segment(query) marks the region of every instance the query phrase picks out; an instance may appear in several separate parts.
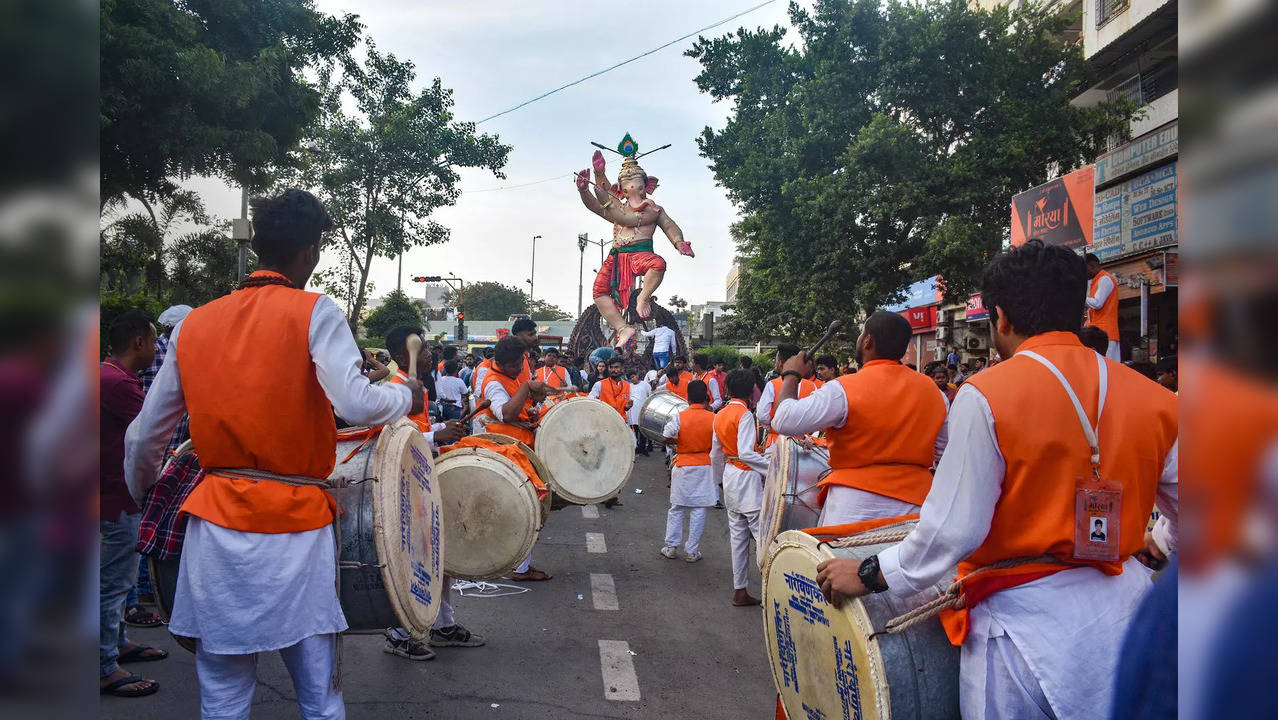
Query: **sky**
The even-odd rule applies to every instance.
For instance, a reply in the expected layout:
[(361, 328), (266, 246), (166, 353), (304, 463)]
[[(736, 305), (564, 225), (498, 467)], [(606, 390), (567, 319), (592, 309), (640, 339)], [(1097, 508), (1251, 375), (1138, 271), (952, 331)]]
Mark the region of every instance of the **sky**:
[[(669, 265), (657, 301), (677, 295), (693, 304), (725, 299), (726, 280), (735, 252), (729, 229), (739, 216), (699, 151), (695, 140), (705, 126), (723, 128), (732, 106), (700, 93), (694, 82), (701, 64), (683, 55), (695, 37), (478, 126), (512, 147), (503, 181), (482, 170), (463, 170), (458, 204), (438, 210), (433, 218), (452, 230), (449, 243), (412, 249), (404, 255), (404, 291), (417, 295), (411, 275), (457, 275), (467, 282), (496, 281), (528, 290), (533, 238), (537, 234), (534, 294), (574, 314), (578, 306), (578, 233), (611, 241), (611, 225), (584, 208), (568, 174), (591, 166), (592, 140), (613, 148), (628, 131), (643, 151), (671, 143), (671, 147), (641, 160), (642, 167), (661, 182), (653, 197), (680, 226), (697, 257), (681, 257), (658, 230), (654, 245)], [(325, 13), (356, 13), (379, 49), (415, 63), (419, 89), (437, 77), (454, 92), (456, 118), (476, 121), (758, 4), (763, 0), (652, 1), (631, 6), (572, 0), (550, 2), (355, 0), (317, 0), (317, 7)], [(778, 0), (704, 34), (718, 38), (739, 28), (788, 26), (787, 0)], [(239, 216), (239, 190), (204, 178), (191, 184), (205, 196), (209, 211), (222, 218)], [(380, 297), (397, 285), (397, 261), (378, 259), (371, 270), (372, 297)], [(590, 304), (590, 286), (600, 262), (598, 246), (586, 247), (582, 304)], [(471, 192), (547, 179), (561, 173), (562, 180), (502, 191)], [(607, 152), (609, 177), (615, 181), (620, 157)]]

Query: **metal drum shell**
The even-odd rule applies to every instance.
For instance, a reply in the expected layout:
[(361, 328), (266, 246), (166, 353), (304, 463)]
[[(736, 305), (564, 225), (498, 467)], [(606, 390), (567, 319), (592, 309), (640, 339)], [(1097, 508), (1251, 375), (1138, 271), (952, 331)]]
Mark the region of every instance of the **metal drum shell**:
[(828, 449), (818, 446), (805, 451), (795, 438), (783, 436), (769, 448), (769, 470), (765, 480), (759, 521), (760, 537), (756, 547), (756, 556), (760, 570), (764, 567), (772, 541), (783, 531), (811, 528), (819, 525), (821, 510), (818, 500), (817, 482), (830, 469)]
[[(872, 594), (833, 608), (821, 597), (815, 580), (817, 563), (832, 557), (863, 559), (883, 551), (890, 543), (853, 548), (831, 548), (804, 532), (788, 531), (781, 533), (772, 545), (763, 574), (763, 608), (766, 646), (776, 688), (790, 717), (805, 717), (804, 704), (823, 717), (847, 717), (943, 720), (959, 719), (959, 648), (951, 645), (937, 617), (901, 633), (867, 639), (890, 620), (943, 593), (952, 575), (928, 591), (901, 601), (888, 594)], [(842, 661), (849, 656), (850, 666)]]
[[(489, 580), (499, 578), (515, 569), (530, 552), (538, 536), (540, 505), (533, 483), (514, 462), (496, 452), (479, 447), (463, 447), (442, 454), (436, 466), (446, 521), (444, 525), (444, 544), (449, 550), (445, 557), (444, 572), (451, 577), (468, 580)], [(499, 558), (489, 554), (486, 562), (467, 553), (469, 549), (490, 548), (496, 538), (513, 539), (507, 554)], [(464, 491), (478, 491), (475, 473), (487, 475), (490, 483), (495, 476), (508, 481), (508, 491), (499, 484), (485, 494), (463, 495)], [(498, 508), (498, 500), (504, 501), (505, 508)], [(494, 497), (494, 492), (502, 492), (502, 498)], [(505, 526), (497, 525), (498, 520), (507, 522)]]
[(641, 433), (653, 440), (659, 442), (663, 440), (663, 432), (666, 424), (676, 415), (689, 407), (689, 403), (677, 395), (667, 390), (660, 390), (650, 395), (644, 402), (640, 409), (638, 426)]
[[(630, 477), (634, 463), (634, 437), (630, 427), (615, 408), (597, 399), (582, 396), (560, 400), (542, 413), (536, 432), (535, 451), (552, 475), (546, 480), (555, 493), (571, 503), (581, 505), (597, 503), (619, 494)], [(573, 482), (582, 479), (600, 480), (607, 477), (607, 484), (599, 483), (592, 489), (584, 482)], [(591, 439), (596, 441), (587, 449)]]

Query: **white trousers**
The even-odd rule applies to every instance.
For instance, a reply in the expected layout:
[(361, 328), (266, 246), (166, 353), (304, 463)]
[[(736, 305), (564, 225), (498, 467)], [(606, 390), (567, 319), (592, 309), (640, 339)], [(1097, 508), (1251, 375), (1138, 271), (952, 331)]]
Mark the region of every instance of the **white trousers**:
[[(332, 687), (336, 656), (336, 634), (312, 635), (292, 646), (278, 650), (292, 678), (303, 720), (343, 720), (345, 716), (343, 694)], [(201, 697), (201, 717), (205, 720), (248, 720), (256, 683), (257, 654), (223, 655), (205, 652), (201, 641), (197, 640), (196, 665)]]
[(1116, 340), (1110, 340), (1108, 346), (1105, 356), (1109, 359), (1121, 363), (1121, 351), (1120, 342)]
[(1008, 635), (982, 639), (970, 634), (961, 649), (960, 670), (960, 709), (963, 720), (1057, 720), (1037, 679)]
[(747, 512), (737, 512), (729, 509), (727, 513), (730, 533), (734, 589), (742, 589), (748, 586), (748, 568), (750, 564), (750, 540), (752, 536), (757, 545), (759, 538), (759, 510)]
[(685, 513), (690, 515), (685, 550), (689, 555), (698, 553), (700, 540), (703, 532), (707, 513), (707, 507), (694, 507), (672, 504), (668, 512), (665, 539), (665, 545), (669, 547), (677, 547), (683, 537)]
[(517, 568), (515, 572), (520, 573), (524, 573), (528, 572), (531, 566), (532, 558), (530, 553), (521, 563)]
[(440, 607), (437, 617), (432, 626), (433, 629), (445, 629), (455, 625), (455, 621), (453, 609), (451, 602), (451, 592), (453, 579), (445, 574), (442, 579), (442, 585)]
[(834, 485), (829, 488), (818, 523), (822, 526), (837, 525), (876, 519), (895, 517), (919, 512), (920, 507), (904, 501), (855, 488), (839, 485)]

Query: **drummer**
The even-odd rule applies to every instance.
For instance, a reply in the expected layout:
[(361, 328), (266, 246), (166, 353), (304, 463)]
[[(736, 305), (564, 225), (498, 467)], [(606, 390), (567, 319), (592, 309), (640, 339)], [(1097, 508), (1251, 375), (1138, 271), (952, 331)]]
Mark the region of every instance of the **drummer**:
[(727, 382), (730, 401), (715, 417), (712, 454), (715, 481), (722, 484), (730, 534), (734, 589), (732, 604), (736, 606), (758, 605), (760, 601), (748, 593), (748, 572), (751, 536), (759, 543), (759, 516), (762, 504), (763, 480), (768, 468), (768, 462), (755, 448), (756, 429), (755, 418), (747, 404), (755, 386), (753, 373), (738, 368), (727, 375)]
[(833, 355), (829, 354), (817, 356), (815, 363), (815, 376), (814, 381), (818, 388), (838, 377), (839, 371), (837, 361)]
[(659, 552), (668, 559), (678, 558), (678, 547), (683, 536), (684, 516), (689, 517), (684, 559), (691, 564), (702, 559), (699, 547), (708, 508), (717, 501), (717, 490), (714, 482), (711, 453), (715, 415), (709, 408), (709, 397), (705, 383), (693, 380), (688, 385), (689, 407), (672, 417), (663, 428), (663, 444), (675, 447), (676, 453), (671, 475), (670, 506), (668, 513), (664, 545)]
[(827, 526), (917, 513), (931, 485), (931, 469), (946, 447), (947, 400), (928, 376), (900, 363), (913, 334), (907, 319), (894, 312), (877, 311), (868, 318), (856, 344), (860, 372), (840, 377), (804, 398), (796, 399), (800, 381), (811, 364), (801, 352), (790, 357), (784, 365), (777, 405), (773, 411), (772, 430), (791, 436), (826, 430), (829, 443), (831, 472), (820, 481), (823, 503), (820, 524)]
[(709, 356), (704, 353), (695, 353), (692, 358), (691, 375), (693, 380), (698, 380), (706, 384), (711, 398), (711, 410), (717, 412), (723, 405), (722, 389), (717, 381), (715, 372), (710, 365)]
[[(195, 638), (202, 713), (205, 717), (248, 717), (254, 693), (258, 652), (278, 650), (288, 665), (303, 719), (344, 717), (340, 678), (336, 678), (337, 634), (347, 628), (335, 586), (335, 503), (324, 482), (335, 465), (337, 438), (331, 407), (349, 421), (378, 426), (424, 410), (422, 383), (372, 385), (360, 372), (361, 356), (343, 312), (329, 297), (303, 290), (320, 259), (323, 235), (334, 227), (328, 213), (311, 193), (290, 189), (277, 197), (253, 199), (253, 247), (261, 265), (235, 291), (192, 311), (172, 332), (169, 354), (126, 437), (125, 476), (132, 495), (139, 502), (153, 486), (175, 423), (189, 411), (191, 436), (208, 474), (185, 499), (181, 510), (188, 518), (170, 628), (174, 634)], [(228, 468), (253, 472), (253, 480)], [(284, 478), (310, 478), (304, 485)]]
[[(775, 370), (779, 375), (766, 383), (757, 405), (758, 424), (768, 431), (764, 446), (770, 457), (770, 448), (778, 438), (778, 434), (771, 426), (776, 410), (776, 399), (782, 384), (781, 372), (785, 362), (800, 353), (799, 347), (791, 343), (782, 343), (777, 346)], [(802, 368), (800, 382), (797, 390), (800, 400), (807, 397), (817, 390), (814, 375), (813, 363), (808, 362)], [(808, 433), (798, 433), (793, 436), (797, 439)], [(818, 428), (808, 432), (820, 432), (826, 428)]]
[[(542, 381), (528, 379), (525, 340), (517, 336), (512, 326), (512, 333), (498, 341), (494, 349), (492, 370), (485, 375), (480, 395), (492, 404), (484, 412), (490, 419), (484, 430), (509, 436), (534, 448), (535, 437), (531, 428), (538, 418), (538, 410), (533, 406), (547, 396), (563, 392)], [(552, 575), (531, 566), (531, 553), (511, 576), (518, 581), (542, 581), (551, 579)]]
[(624, 374), (624, 364), (621, 358), (614, 357), (607, 361), (608, 377), (599, 379), (590, 390), (589, 397), (601, 400), (618, 410), (623, 420), (627, 418), (627, 413), (631, 408), (633, 403), (630, 397), (630, 385), (627, 381)]
[(536, 370), (534, 374), (535, 379), (548, 384), (555, 388), (566, 388), (570, 386), (568, 371), (560, 365), (560, 351), (554, 347), (549, 347), (542, 356), (544, 365)]
[[(441, 447), (454, 443), (465, 433), (459, 422), (455, 421), (434, 423), (430, 417), (428, 409), (430, 400), (427, 395), (424, 409), (419, 413), (409, 416), (435, 452)], [(397, 385), (409, 382), (409, 375), (405, 370), (410, 364), (407, 342), (409, 337), (415, 335), (421, 338), (425, 331), (419, 327), (401, 325), (393, 328), (388, 332), (386, 337), (387, 349), (398, 368), (388, 381)], [(419, 353), (417, 359), (417, 376), (422, 377), (432, 370), (431, 354)]]

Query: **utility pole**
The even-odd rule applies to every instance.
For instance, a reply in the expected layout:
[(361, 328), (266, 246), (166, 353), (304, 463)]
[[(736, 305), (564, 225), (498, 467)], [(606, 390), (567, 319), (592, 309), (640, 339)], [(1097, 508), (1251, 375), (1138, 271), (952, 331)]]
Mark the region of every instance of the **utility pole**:
[(247, 213), (248, 207), (248, 186), (242, 186), (241, 201), (241, 216), (233, 221), (233, 238), (237, 244), (237, 282), (243, 280), (247, 274), (247, 255), (251, 232)]
[(535, 252), (536, 240), (543, 236), (535, 235), (532, 239), (532, 249), (530, 273), (529, 283), (530, 287), (529, 294), (529, 316), (532, 317), (534, 304), (535, 257)]
[(589, 241), (586, 233), (580, 233), (577, 238), (579, 250), (579, 290), (577, 319), (579, 319), (582, 313), (583, 285), (584, 251)]

